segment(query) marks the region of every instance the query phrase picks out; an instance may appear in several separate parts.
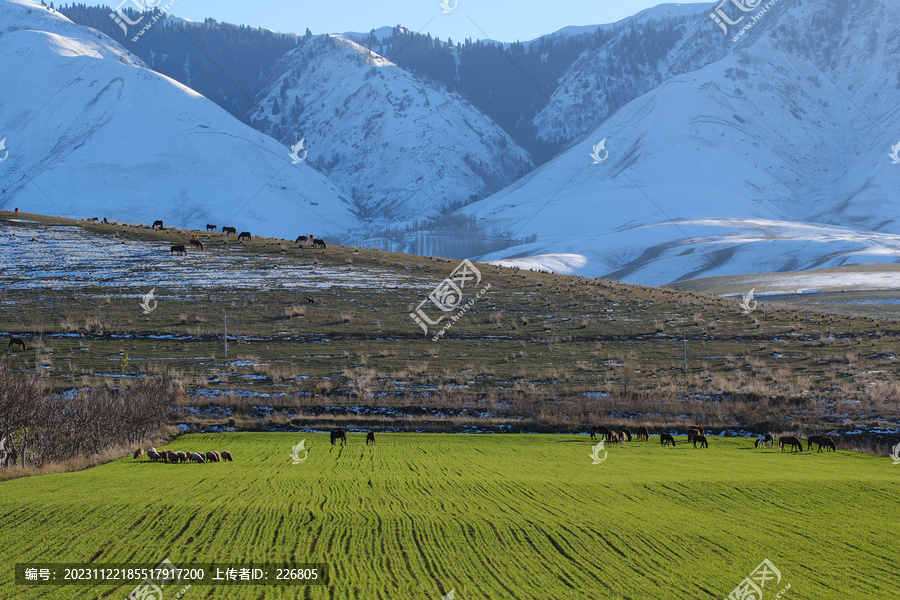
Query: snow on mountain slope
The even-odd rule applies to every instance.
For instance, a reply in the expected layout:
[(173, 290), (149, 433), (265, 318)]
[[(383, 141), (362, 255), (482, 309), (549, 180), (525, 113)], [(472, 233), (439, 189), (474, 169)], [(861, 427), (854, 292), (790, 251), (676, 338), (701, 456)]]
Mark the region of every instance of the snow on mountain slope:
[(228, 224), (257, 233), (289, 237), (301, 230), (319, 235), (340, 233), (357, 225), (349, 199), (321, 174), (304, 164), (292, 165), (287, 147), (243, 124), (204, 97), (174, 81), (149, 70), (109, 38), (28, 0), (0, 0), (0, 22), (6, 26), (0, 40), (0, 136), (6, 139), (7, 159), (0, 164), (0, 208), (74, 217), (95, 216), (148, 223), (161, 218), (166, 224), (197, 228), (209, 223)]
[[(892, 165), (887, 153), (900, 139), (900, 84), (897, 79), (900, 49), (891, 42), (900, 26), (900, 7), (881, 0), (854, 0), (847, 5), (798, 0), (784, 10), (764, 16), (741, 48), (702, 69), (675, 77), (625, 106), (584, 140), (500, 193), (461, 210), (485, 225), (520, 237), (537, 233), (537, 242), (480, 258), (653, 285), (702, 276), (769, 271), (787, 271), (858, 262), (895, 261), (900, 257), (900, 165)], [(608, 159), (597, 165), (589, 154), (605, 137)]]
[(458, 206), (501, 189), (533, 167), (529, 156), (497, 125), (459, 96), (413, 75), (384, 58), (339, 35), (301, 39), (301, 46), (284, 56), (274, 78), (250, 116), (253, 126), (292, 146), (303, 138), (310, 163), (351, 194), (366, 216), (383, 219), (408, 219), (439, 214), (445, 207)]

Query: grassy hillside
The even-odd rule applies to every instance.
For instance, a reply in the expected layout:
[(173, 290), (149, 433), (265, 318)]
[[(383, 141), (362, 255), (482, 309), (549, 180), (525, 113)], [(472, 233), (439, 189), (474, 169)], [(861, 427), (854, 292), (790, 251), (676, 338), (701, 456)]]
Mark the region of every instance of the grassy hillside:
[[(292, 241), (258, 238), (242, 243), (217, 233), (98, 224), (0, 212), (0, 250), (6, 264), (1, 276), (0, 333), (25, 337), (29, 350), (7, 352), (10, 366), (37, 372), (59, 387), (122, 386), (136, 378), (169, 370), (191, 391), (190, 406), (224, 404), (235, 408), (236, 414), (185, 411), (177, 418), (188, 425), (258, 426), (260, 402), (287, 427), (314, 425), (325, 412), (355, 420), (361, 407), (415, 408), (398, 415), (372, 414), (365, 421), (411, 428), (459, 427), (475, 422), (514, 429), (545, 426), (572, 431), (597, 418), (620, 422), (639, 416), (664, 426), (699, 422), (726, 427), (842, 429), (858, 424), (896, 424), (900, 391), (893, 373), (899, 324), (882, 317), (849, 317), (762, 302), (749, 315), (731, 298), (481, 265), (482, 282), (491, 286), (438, 342), (425, 335), (409, 315), (457, 266), (457, 261), (330, 245), (327, 249), (298, 248)], [(206, 246), (185, 256), (170, 256), (169, 245), (185, 243), (196, 234)], [(142, 297), (153, 289), (157, 307), (147, 315), (141, 308)], [(226, 317), (229, 338), (226, 358), (223, 334)]]
[[(380, 434), (375, 447), (365, 447), (362, 434), (351, 434), (347, 448), (330, 447), (326, 433), (184, 435), (169, 449), (232, 451), (235, 463), (175, 465), (125, 459), (86, 471), (27, 478), (0, 484), (0, 558), (7, 567), (0, 574), (0, 595), (9, 598), (123, 598), (133, 587), (13, 587), (12, 567), (15, 562), (157, 562), (167, 557), (175, 564), (221, 561), (320, 561), (332, 568), (331, 587), (193, 587), (184, 598), (437, 599), (455, 588), (457, 599), (636, 598), (724, 598), (766, 558), (783, 574), (780, 586), (792, 585), (784, 598), (811, 600), (890, 598), (896, 591), (895, 553), (885, 537), (895, 524), (900, 469), (886, 459), (853, 452), (791, 454), (753, 448), (748, 440), (711, 438), (709, 450), (693, 449), (680, 438), (675, 448), (661, 448), (657, 440), (606, 446), (606, 460), (596, 466), (589, 456), (592, 445), (587, 436)], [(290, 449), (303, 438), (310, 456), (298, 466), (291, 463)], [(767, 599), (779, 590), (766, 588)]]

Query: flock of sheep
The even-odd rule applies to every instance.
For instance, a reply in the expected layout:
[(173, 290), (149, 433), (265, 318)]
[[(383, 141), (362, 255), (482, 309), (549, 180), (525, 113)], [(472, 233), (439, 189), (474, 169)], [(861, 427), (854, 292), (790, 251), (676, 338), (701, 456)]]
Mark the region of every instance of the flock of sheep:
[[(151, 462), (161, 461), (170, 463), (189, 462), (201, 463), (208, 462), (217, 462), (228, 461), (233, 462), (233, 457), (231, 453), (227, 451), (218, 452), (214, 451), (203, 453), (199, 453), (175, 451), (164, 451), (160, 452), (154, 447), (149, 449), (146, 453)], [(134, 459), (140, 459), (144, 454), (144, 450), (138, 447), (133, 456)]]

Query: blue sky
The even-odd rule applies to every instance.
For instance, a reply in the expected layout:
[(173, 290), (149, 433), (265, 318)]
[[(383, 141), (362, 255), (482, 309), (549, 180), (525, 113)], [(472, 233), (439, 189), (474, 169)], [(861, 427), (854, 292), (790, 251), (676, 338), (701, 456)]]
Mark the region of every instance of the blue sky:
[[(590, 25), (614, 22), (660, 3), (653, 0), (546, 0), (539, 2), (532, 0), (444, 0), (453, 10), (445, 14), (438, 0), (175, 0), (168, 13), (196, 21), (212, 16), (220, 21), (268, 28), (276, 31), (302, 33), (308, 28), (314, 33), (367, 32), (373, 28), (400, 24), (412, 30), (430, 34), (444, 40), (449, 36), (455, 41), (463, 41), (467, 36), (476, 39), (494, 39), (506, 42), (530, 40), (569, 25)], [(148, 4), (164, 7), (174, 0), (153, 0)], [(116, 7), (121, 0), (88, 2)], [(131, 6), (130, 0), (124, 6)]]

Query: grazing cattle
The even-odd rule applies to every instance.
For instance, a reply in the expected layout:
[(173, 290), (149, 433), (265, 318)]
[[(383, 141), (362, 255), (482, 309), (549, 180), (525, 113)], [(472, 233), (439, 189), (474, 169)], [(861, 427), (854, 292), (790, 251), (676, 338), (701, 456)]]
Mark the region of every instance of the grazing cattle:
[(155, 449), (156, 448), (151, 448), (151, 449), (147, 451), (147, 455), (151, 462), (155, 462), (159, 460), (161, 456)]
[(596, 435), (601, 434), (604, 438), (608, 436), (610, 432), (609, 428), (603, 427), (597, 427), (595, 426), (591, 428), (591, 433), (590, 433), (592, 441), (596, 440)]
[(308, 237), (304, 235), (300, 235), (295, 241), (295, 243), (300, 243), (300, 244), (308, 242), (309, 238)]
[(694, 448), (696, 448), (699, 441), (701, 448), (708, 448), (708, 442), (706, 436), (698, 434), (693, 436), (693, 442)]
[(324, 249), (327, 247), (325, 242), (322, 238), (318, 238), (314, 240), (313, 241), (313, 247), (320, 247)]
[(12, 349), (16, 347), (20, 347), (22, 351), (26, 351), (27, 349), (25, 342), (22, 338), (15, 337), (11, 337), (8, 345), (8, 349)]
[(153, 229), (160, 229), (160, 230), (164, 229), (163, 222), (162, 220), (155, 220), (152, 226)]
[(207, 461), (208, 462), (212, 463), (213, 462), (220, 462), (218, 455), (214, 452), (207, 452), (205, 456)]
[(642, 426), (638, 428), (637, 437), (638, 440), (649, 441), (649, 431), (647, 427)]
[(335, 441), (340, 438), (342, 441), (341, 445), (345, 445), (347, 440), (345, 431), (341, 429), (336, 429), (331, 431), (330, 436), (331, 445), (335, 445)]
[(251, 233), (246, 231), (242, 232), (238, 235), (238, 240), (240, 241), (244, 239), (248, 240), (249, 242), (252, 238)]
[(236, 229), (235, 227), (223, 226), (222, 229), (223, 234), (227, 236), (229, 234), (236, 234)]
[(209, 233), (209, 231), (213, 231), (217, 230), (217, 226), (213, 224), (208, 224), (206, 225), (206, 229)]
[(627, 437), (627, 441), (630, 442), (632, 441), (632, 433), (630, 429), (628, 428), (623, 428), (622, 431), (626, 436)]
[(138, 448), (134, 453), (133, 458), (135, 460), (140, 458), (143, 456), (144, 452), (142, 448)]
[(86, 219), (89, 222), (98, 222), (100, 218), (94, 217)]
[(173, 245), (170, 249), (170, 255), (179, 254), (187, 255), (187, 248), (183, 245)]
[(228, 451), (222, 451), (221, 456), (223, 461), (228, 461), (233, 462), (233, 458), (230, 452)]
[(366, 439), (366, 443), (367, 447), (370, 443), (375, 446), (375, 435), (373, 431), (369, 431), (367, 435)]
[(815, 435), (809, 437), (807, 441), (808, 443), (807, 450), (811, 450), (814, 444), (820, 444), (823, 439), (825, 439), (825, 436)]
[(755, 448), (759, 448), (761, 446), (765, 448), (768, 443), (770, 447), (774, 447), (775, 440), (774, 436), (770, 434), (764, 435), (759, 435), (754, 445)]
[(660, 433), (661, 446), (666, 446), (670, 444), (674, 447), (675, 445), (675, 441), (672, 435), (668, 433)]
[(190, 248), (191, 247), (197, 247), (201, 250), (203, 250), (204, 246), (202, 242), (198, 239), (191, 239), (189, 243)]
[(836, 446), (832, 438), (823, 436), (819, 436), (820, 440), (818, 443), (818, 452), (821, 452), (824, 446), (826, 449), (826, 451), (836, 451)]
[(794, 436), (782, 436), (779, 440), (779, 446), (782, 453), (784, 451), (784, 447), (788, 445), (791, 446), (791, 452), (793, 452), (795, 448), (802, 452), (803, 451), (802, 442), (801, 440)]

